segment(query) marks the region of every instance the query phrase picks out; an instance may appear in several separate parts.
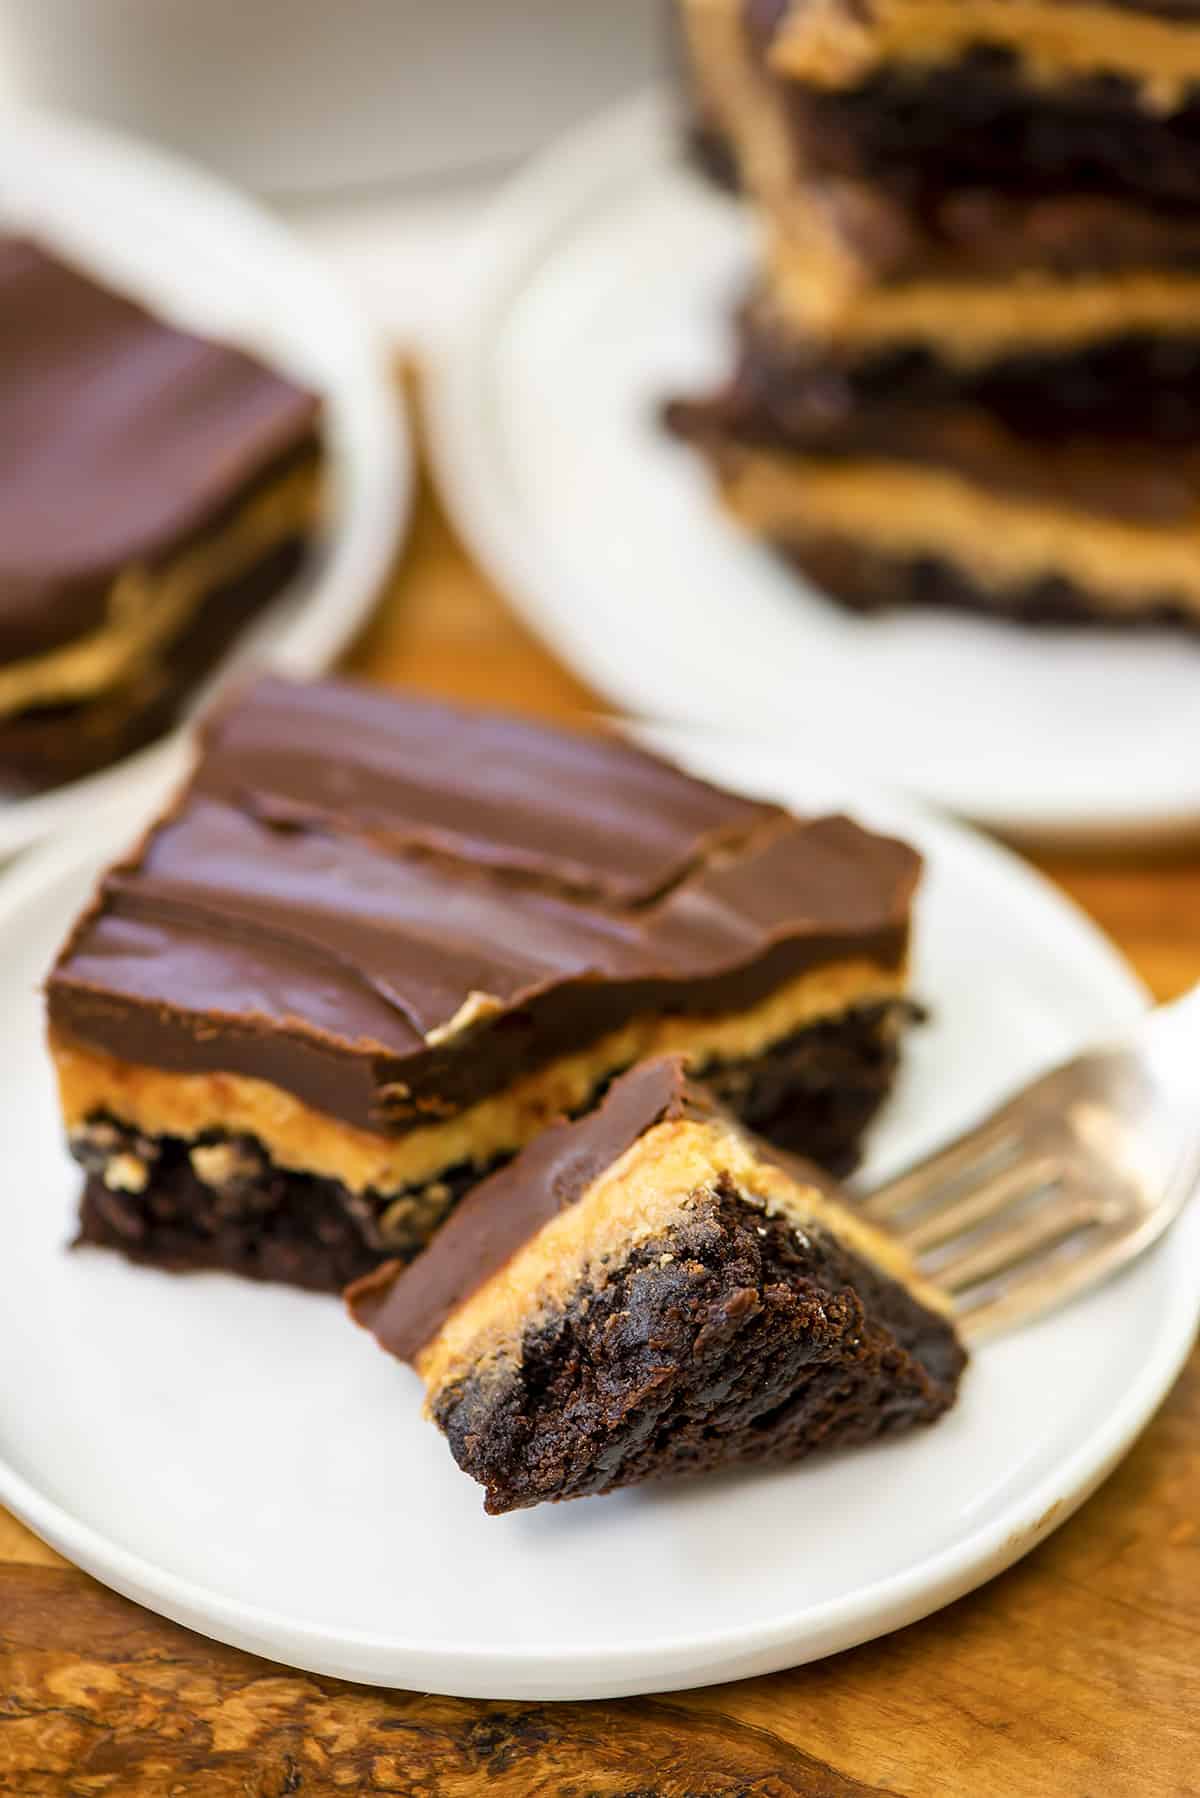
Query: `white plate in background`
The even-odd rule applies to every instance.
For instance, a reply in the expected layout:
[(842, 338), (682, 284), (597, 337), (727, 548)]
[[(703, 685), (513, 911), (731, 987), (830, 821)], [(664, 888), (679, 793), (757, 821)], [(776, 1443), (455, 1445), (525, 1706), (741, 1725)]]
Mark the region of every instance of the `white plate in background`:
[[(0, 1500), (71, 1559), (122, 1592), (195, 1629), (302, 1668), (378, 1684), (479, 1698), (584, 1699), (666, 1690), (763, 1673), (849, 1647), (943, 1606), (1025, 1554), (1090, 1493), (1146, 1423), (1183, 1364), (1200, 1308), (1200, 1207), (1137, 1267), (1065, 1313), (978, 1353), (956, 1411), (927, 1433), (803, 1466), (647, 1488), (493, 1519), (422, 1412), (419, 1382), (346, 1320), (337, 1301), (210, 1275), (180, 1278), (133, 1268), (104, 1251), (66, 1252), (80, 1180), (62, 1147), (36, 987), (102, 863), (139, 823), (127, 810), (81, 828), (77, 843), (32, 857), (0, 886), (0, 1015), (0, 1122), (6, 1173), (0, 1185), (0, 1365), (21, 1375), (0, 1382)], [(1014, 858), (958, 828), (789, 756), (668, 730), (654, 740), (703, 772), (807, 810), (840, 807), (913, 838), (929, 857), (917, 931), (917, 985), (933, 1021), (913, 1036), (898, 1089), (874, 1141), (867, 1177), (883, 1176), (955, 1130), (1045, 1065), (1134, 1023), (1145, 997), (1114, 951), (1076, 910)]]
[(670, 108), (652, 96), (570, 136), (521, 174), (485, 217), (461, 291), (464, 304), (446, 334), (430, 411), (440, 484), (466, 541), (534, 627), (581, 674), (627, 712), (760, 732), (1010, 833), (1064, 839), (1137, 839), (1200, 826), (1200, 640), (1169, 632), (1144, 634), (1018, 626), (934, 610), (859, 618), (830, 603), (722, 518), (701, 460), (665, 435), (657, 414), (665, 398), (708, 389), (732, 366), (728, 319), (754, 268), (754, 238), (743, 211), (682, 166)]
[[(319, 391), (325, 402), (325, 437), (333, 497), (328, 533), (316, 559), (245, 633), (216, 679), (254, 659), (300, 676), (320, 673), (345, 648), (370, 615), (406, 527), (413, 479), (409, 436), (384, 346), (320, 261), (265, 212), (213, 178), (140, 143), (63, 118), (8, 109), (0, 118), (0, 229), (30, 232), (96, 274), (189, 328), (237, 342)], [(74, 826), (129, 781), (152, 777), (160, 764), (180, 764), (177, 735), (100, 773), (28, 799), (0, 800), (0, 858), (41, 837)]]

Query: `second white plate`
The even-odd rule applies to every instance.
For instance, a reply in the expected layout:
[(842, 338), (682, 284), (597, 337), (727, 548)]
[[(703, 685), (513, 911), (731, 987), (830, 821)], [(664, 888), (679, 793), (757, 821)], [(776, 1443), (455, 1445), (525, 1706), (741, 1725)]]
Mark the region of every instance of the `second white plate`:
[[(301, 1667), (374, 1683), (474, 1697), (571, 1700), (656, 1691), (756, 1674), (830, 1653), (920, 1617), (1003, 1569), (1063, 1520), (1130, 1445), (1177, 1373), (1197, 1321), (1200, 1209), (1130, 1273), (1067, 1312), (977, 1355), (957, 1409), (933, 1431), (822, 1463), (651, 1488), (491, 1520), (421, 1409), (419, 1382), (348, 1323), (337, 1302), (218, 1277), (170, 1278), (99, 1252), (67, 1253), (80, 1179), (64, 1153), (42, 1038), (38, 982), (102, 863), (137, 821), (102, 819), (69, 850), (20, 868), (1, 886), (0, 1131), (6, 1150), (0, 1193), (0, 1366), (20, 1374), (0, 1382), (0, 1499), (81, 1566), (143, 1603), (204, 1632)], [(919, 914), (917, 983), (934, 1021), (915, 1033), (899, 1088), (874, 1139), (869, 1175), (882, 1177), (960, 1126), (1041, 1067), (1136, 1020), (1145, 1001), (1120, 960), (1078, 913), (1011, 857), (968, 834), (786, 757), (669, 733), (659, 743), (706, 774), (809, 810), (840, 806), (916, 840), (930, 860)]]
[(666, 397), (705, 390), (731, 366), (728, 320), (754, 265), (746, 216), (681, 167), (669, 109), (651, 98), (575, 135), (521, 175), (489, 216), (464, 282), (465, 308), (447, 339), (432, 409), (436, 458), (445, 494), (471, 547), (556, 651), (626, 711), (766, 732), (1002, 830), (1062, 838), (1143, 837), (1200, 825), (1200, 642), (1175, 636), (1031, 629), (946, 613), (854, 618), (805, 586), (721, 519), (704, 468), (662, 431), (658, 410)]

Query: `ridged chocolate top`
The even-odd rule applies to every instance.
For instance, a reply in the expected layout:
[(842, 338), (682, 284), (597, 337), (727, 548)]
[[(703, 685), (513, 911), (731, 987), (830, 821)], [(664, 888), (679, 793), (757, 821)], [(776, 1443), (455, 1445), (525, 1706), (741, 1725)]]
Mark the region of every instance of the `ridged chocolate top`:
[(58, 647), (102, 623), (109, 584), (126, 564), (161, 556), (226, 511), (265, 471), (313, 438), (317, 399), (239, 351), (177, 330), (23, 239), (0, 239), (0, 664)]
[(436, 1337), (453, 1313), (561, 1212), (571, 1206), (648, 1131), (670, 1118), (715, 1116), (717, 1108), (703, 1090), (688, 1082), (681, 1059), (669, 1056), (640, 1064), (615, 1081), (600, 1107), (573, 1122), (560, 1122), (540, 1134), (515, 1160), (476, 1187), (411, 1267), (390, 1263), (361, 1279), (345, 1295), (352, 1315), (391, 1354), (410, 1363)]
[(584, 736), (341, 683), (298, 686), (268, 677), (211, 722), (193, 783), (140, 849), (109, 873), (49, 979), (50, 1022), (70, 1036), (129, 1061), (177, 1071), (220, 1071), (260, 1077), (355, 1125), (398, 1134), (509, 1084), (521, 1072), (591, 1042), (635, 1016), (667, 1010), (699, 1015), (744, 1009), (811, 965), (855, 954), (894, 968), (904, 957), (918, 858), (903, 844), (866, 833), (843, 817), (804, 822), (708, 785), (611, 736)]

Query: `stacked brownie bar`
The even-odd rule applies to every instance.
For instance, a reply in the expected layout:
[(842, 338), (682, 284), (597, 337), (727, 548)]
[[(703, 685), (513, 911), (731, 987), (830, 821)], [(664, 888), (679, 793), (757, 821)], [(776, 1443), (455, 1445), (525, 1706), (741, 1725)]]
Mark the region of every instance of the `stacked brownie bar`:
[(1169, 0), (682, 0), (695, 78), (732, 146), (767, 230), (762, 280), (740, 318), (736, 376), (714, 400), (674, 407), (676, 426), (711, 455), (729, 511), (840, 599), (859, 608), (934, 601), (1019, 617), (1200, 621), (1200, 7)]
[(81, 1234), (153, 1264), (221, 1268), (333, 1290), (390, 1258), (409, 1259), (427, 1243), (464, 1194), (561, 1116), (587, 1111), (617, 1074), (644, 1057), (677, 1052), (737, 1116), (831, 1168), (846, 1168), (893, 1075), (903, 1023), (916, 854), (841, 817), (806, 820), (708, 785), (615, 737), (578, 735), (334, 682), (305, 687), (266, 677), (209, 724), (192, 784), (141, 845), (108, 874), (57, 963), (48, 985), (50, 1038), (71, 1146), (87, 1172)]
[(154, 316), (27, 239), (0, 238), (0, 793), (33, 790), (94, 770), (161, 734), (247, 622), (292, 579), (318, 529), (321, 475), (317, 398), (233, 347), (204, 340)]

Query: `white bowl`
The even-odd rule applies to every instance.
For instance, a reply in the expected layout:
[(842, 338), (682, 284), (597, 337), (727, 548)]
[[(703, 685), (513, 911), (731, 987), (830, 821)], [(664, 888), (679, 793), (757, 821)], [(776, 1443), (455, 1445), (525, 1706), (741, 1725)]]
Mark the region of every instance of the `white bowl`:
[(645, 0), (339, 0), (45, 0), (0, 0), (0, 78), (21, 97), (65, 107), (162, 141), (256, 189), (291, 194), (469, 169), (525, 152), (598, 104), (642, 82), (659, 58), (662, 14)]

